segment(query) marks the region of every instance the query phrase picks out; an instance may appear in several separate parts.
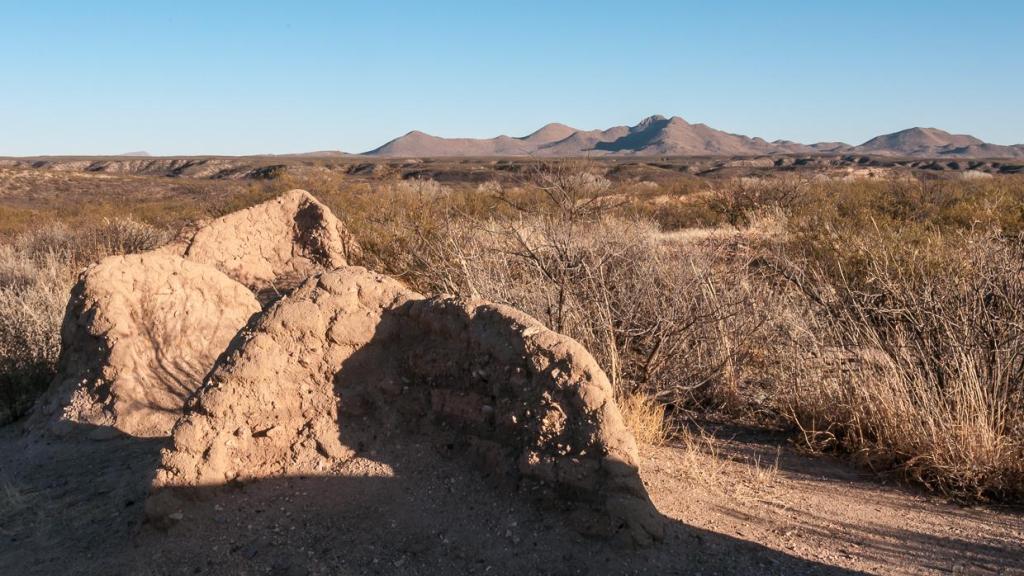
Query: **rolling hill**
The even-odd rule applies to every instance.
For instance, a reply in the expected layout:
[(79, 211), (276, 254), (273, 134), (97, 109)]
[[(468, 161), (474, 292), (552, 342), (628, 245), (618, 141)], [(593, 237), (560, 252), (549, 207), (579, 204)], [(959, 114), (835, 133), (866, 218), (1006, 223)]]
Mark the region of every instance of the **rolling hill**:
[(655, 114), (632, 126), (616, 126), (602, 130), (580, 130), (564, 124), (551, 123), (526, 136), (514, 137), (504, 135), (488, 139), (439, 137), (415, 130), (364, 154), (370, 156), (392, 157), (553, 156), (596, 156), (619, 155), (658, 156), (755, 156), (779, 154), (865, 154), (911, 157), (998, 158), (1024, 158), (1024, 144), (1007, 146), (986, 143), (972, 136), (951, 134), (935, 128), (913, 128), (873, 138), (856, 147), (840, 142), (826, 142), (807, 144), (781, 140), (769, 142), (761, 138), (724, 132), (703, 124), (692, 124), (677, 115), (670, 118)]
[(956, 157), (1019, 158), (1024, 157), (1024, 145), (1005, 146), (986, 143), (975, 137), (968, 135), (954, 134), (935, 128), (912, 128), (902, 131), (876, 137), (855, 148), (856, 151), (865, 153), (917, 157)]

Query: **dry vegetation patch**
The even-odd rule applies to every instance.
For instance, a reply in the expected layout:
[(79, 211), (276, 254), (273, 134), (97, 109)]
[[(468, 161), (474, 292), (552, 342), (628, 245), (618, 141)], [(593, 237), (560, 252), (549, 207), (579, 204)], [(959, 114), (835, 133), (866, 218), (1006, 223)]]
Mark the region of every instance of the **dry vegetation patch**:
[(22, 233), (8, 243), (0, 245), (0, 423), (20, 416), (46, 387), (55, 372), (60, 349), (60, 329), (71, 288), (80, 270), (92, 262), (108, 255), (129, 253), (152, 249), (166, 241), (169, 236), (160, 230), (129, 217), (102, 220), (99, 224), (88, 228), (72, 229), (60, 223), (43, 225), (31, 232)]
[[(219, 194), (219, 208), (201, 203), (202, 193), (188, 195), (189, 213), (205, 218), (248, 206), (291, 188), (304, 187), (334, 211), (364, 248), (358, 263), (401, 279), (416, 290), (479, 297), (518, 308), (583, 343), (607, 372), (634, 432), (655, 445), (697, 410), (788, 428), (807, 449), (842, 452), (876, 471), (893, 471), (940, 492), (963, 498), (1020, 500), (1024, 494), (1024, 373), (1022, 243), (1024, 228), (1024, 179), (1014, 176), (979, 179), (927, 179), (912, 177), (842, 180), (791, 176), (707, 181), (688, 176), (678, 184), (610, 181), (605, 167), (570, 161), (496, 172), (492, 182), (465, 184), (398, 178), (396, 171), (360, 179), (325, 170), (298, 176), (287, 172), (272, 181)], [(51, 251), (44, 232), (9, 239), (0, 253), (0, 344), (5, 408), (19, 413), (52, 367), (65, 292), (81, 264), (105, 254), (131, 251), (139, 240), (99, 242), (57, 239)], [(25, 229), (32, 207), (20, 201), (0, 203), (12, 229)], [(145, 220), (167, 225), (166, 211), (147, 208)], [(98, 236), (131, 236), (109, 230)]]
[[(719, 183), (699, 199), (681, 200), (717, 215), (673, 231), (649, 219), (651, 212), (594, 177), (568, 177), (561, 171), (593, 168), (562, 165), (533, 177), (533, 187), (493, 185), (474, 193), (432, 184), (403, 185), (386, 191), (395, 209), (373, 214), (366, 226), (377, 232), (368, 257), (395, 249), (409, 255), (396, 272), (423, 289), (481, 296), (521, 308), (586, 344), (608, 372), (629, 411), (632, 398), (651, 398), (668, 407), (666, 418), (674, 421), (689, 410), (714, 410), (794, 428), (796, 438), (809, 448), (844, 451), (877, 471), (893, 470), (943, 493), (969, 498), (1019, 498), (1022, 484), (1020, 309), (1022, 193), (1019, 178), (986, 181), (836, 181), (787, 178)], [(651, 427), (650, 410), (641, 409), (632, 426), (642, 438)]]

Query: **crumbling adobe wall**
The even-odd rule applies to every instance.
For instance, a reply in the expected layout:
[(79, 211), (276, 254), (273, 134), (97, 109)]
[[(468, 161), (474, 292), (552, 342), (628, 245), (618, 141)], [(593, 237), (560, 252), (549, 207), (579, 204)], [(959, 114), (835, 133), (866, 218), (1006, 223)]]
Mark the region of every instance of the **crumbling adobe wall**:
[(108, 257), (84, 272), (72, 290), (62, 328), (62, 349), (57, 377), (39, 407), (37, 419), (57, 433), (69, 431), (76, 424), (96, 426), (95, 434), (108, 434), (114, 429), (139, 437), (167, 436), (181, 413), (186, 398), (198, 388), (220, 354), (260, 306), (250, 291), (214, 268), (166, 254), (149, 254)]
[(646, 494), (638, 474), (636, 446), (615, 405), (608, 380), (589, 353), (575, 341), (547, 330), (537, 321), (510, 308), (477, 301), (422, 297), (389, 278), (350, 266), (314, 278), (268, 310), (246, 338), (225, 356), (187, 408), (173, 432), (173, 446), (165, 451), (146, 510), (152, 520), (161, 521), (173, 514), (190, 488), (276, 476), (316, 473), (350, 457), (368, 431), (362, 424), (372, 420), (376, 436), (430, 429), (451, 435), (491, 473), (514, 480), (525, 493), (568, 506), (579, 529), (604, 536), (621, 536), (643, 545), (661, 536), (660, 518)]
[(190, 239), (176, 247), (186, 259), (214, 266), (260, 295), (288, 292), (314, 273), (347, 265), (359, 251), (358, 245), (345, 227), (328, 208), (305, 191), (296, 189), (263, 203), (223, 216), (198, 229)]

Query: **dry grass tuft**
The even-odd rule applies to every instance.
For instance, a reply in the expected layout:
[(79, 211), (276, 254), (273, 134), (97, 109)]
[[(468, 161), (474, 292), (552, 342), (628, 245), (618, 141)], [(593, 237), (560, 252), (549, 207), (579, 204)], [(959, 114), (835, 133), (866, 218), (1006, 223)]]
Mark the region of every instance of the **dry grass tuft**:
[(626, 426), (633, 434), (641, 448), (649, 446), (661, 446), (667, 443), (672, 435), (670, 426), (666, 419), (666, 407), (650, 396), (642, 393), (629, 393), (621, 392), (616, 395), (616, 402), (622, 414)]
[(748, 468), (748, 478), (750, 483), (755, 490), (761, 491), (774, 485), (778, 477), (779, 471), (779, 461), (781, 457), (781, 447), (777, 447), (774, 458), (770, 461), (763, 460), (760, 455), (755, 456)]
[(685, 427), (680, 429), (674, 437), (674, 445), (679, 448), (678, 453), (681, 459), (678, 470), (694, 483), (706, 489), (720, 491), (725, 487), (722, 479), (729, 463), (720, 456), (716, 438), (699, 427), (696, 431)]

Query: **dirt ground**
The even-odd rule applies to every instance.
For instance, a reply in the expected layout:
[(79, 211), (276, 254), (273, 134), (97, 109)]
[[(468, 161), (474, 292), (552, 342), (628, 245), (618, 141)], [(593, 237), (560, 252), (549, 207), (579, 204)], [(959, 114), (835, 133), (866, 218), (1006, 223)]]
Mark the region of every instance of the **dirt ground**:
[(898, 486), (889, 486), (840, 462), (801, 455), (786, 446), (784, 439), (742, 430), (720, 429), (709, 443), (643, 449), (644, 476), (652, 497), (669, 524), (666, 540), (650, 549), (630, 550), (581, 537), (567, 527), (559, 510), (540, 510), (466, 465), (465, 459), (420, 436), (390, 445), (383, 451), (363, 454), (325, 477), (283, 478), (237, 487), (216, 487), (185, 509), (182, 521), (165, 531), (143, 523), (143, 503), (163, 440), (80, 440), (44, 443), (23, 434), (18, 425), (0, 429), (0, 574), (172, 575), (179, 574), (857, 574), (1024, 574), (1024, 514), (1020, 510), (960, 507)]

